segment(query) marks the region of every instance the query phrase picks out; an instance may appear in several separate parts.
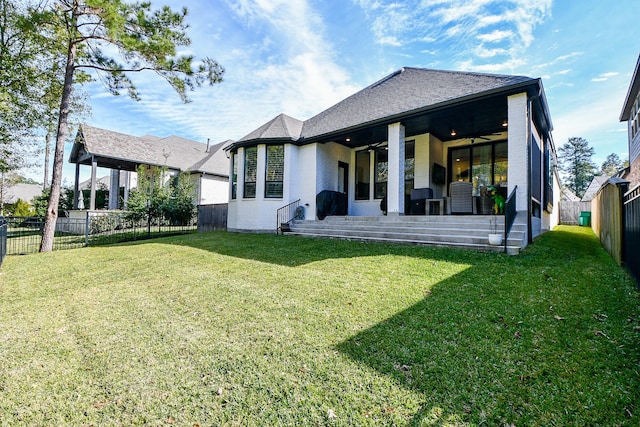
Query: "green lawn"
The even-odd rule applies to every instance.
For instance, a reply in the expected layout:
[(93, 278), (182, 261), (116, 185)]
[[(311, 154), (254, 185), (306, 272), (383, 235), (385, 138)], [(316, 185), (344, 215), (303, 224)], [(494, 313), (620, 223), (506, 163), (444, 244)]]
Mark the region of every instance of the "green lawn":
[(589, 228), (563, 227), (542, 237), (519, 257), (433, 248), (303, 238), (288, 236), (213, 233), (185, 235), (118, 246), (98, 247), (6, 258), (0, 273), (0, 425), (202, 425), (480, 425), (493, 426), (640, 425), (640, 295), (626, 273), (604, 252)]

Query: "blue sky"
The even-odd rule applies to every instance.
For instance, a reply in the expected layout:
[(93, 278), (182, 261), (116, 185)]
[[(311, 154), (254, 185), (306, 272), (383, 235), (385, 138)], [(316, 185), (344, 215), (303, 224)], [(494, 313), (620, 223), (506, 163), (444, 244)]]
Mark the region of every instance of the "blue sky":
[[(204, 142), (209, 138), (213, 143), (240, 138), (280, 113), (304, 120), (403, 66), (522, 75), (542, 78), (554, 126), (553, 137), (558, 148), (573, 136), (584, 137), (596, 150), (593, 160), (599, 165), (609, 153), (616, 153), (623, 159), (628, 158), (626, 126), (618, 120), (640, 49), (640, 2), (636, 0), (513, 0), (509, 1), (459, 0), (390, 1), (382, 0), (234, 0), (159, 0), (156, 5), (167, 4), (176, 9), (186, 6), (190, 12), (187, 18), (192, 45), (183, 52), (218, 60), (226, 69), (225, 82), (190, 93), (192, 103), (183, 105), (167, 84), (151, 73), (133, 76), (143, 98), (139, 102), (109, 95), (97, 82), (86, 86), (93, 113), (85, 121), (91, 125), (134, 135), (180, 136)], [(69, 184), (73, 179), (73, 166), (66, 164), (64, 176)], [(82, 168), (83, 178), (89, 175), (89, 167)], [(64, 156), (67, 161), (70, 150), (69, 145)]]

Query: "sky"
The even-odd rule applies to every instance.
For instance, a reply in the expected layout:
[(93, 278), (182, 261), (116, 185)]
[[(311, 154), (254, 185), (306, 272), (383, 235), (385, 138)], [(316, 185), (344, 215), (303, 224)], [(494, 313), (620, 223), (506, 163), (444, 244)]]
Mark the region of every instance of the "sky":
[[(153, 0), (154, 6), (166, 4), (176, 10), (187, 6), (188, 34), (193, 43), (180, 53), (216, 59), (225, 69), (224, 82), (188, 93), (192, 103), (183, 104), (167, 83), (152, 73), (139, 73), (132, 77), (142, 96), (138, 103), (126, 97), (109, 95), (98, 81), (85, 86), (92, 112), (84, 121), (90, 125), (133, 135), (179, 136), (206, 143), (207, 139), (214, 143), (241, 138), (280, 113), (305, 120), (394, 71), (405, 66), (526, 76), (542, 79), (554, 127), (553, 138), (558, 149), (571, 137), (584, 137), (595, 150), (594, 161), (599, 167), (609, 153), (617, 153), (623, 160), (628, 158), (626, 125), (618, 120), (640, 50), (640, 0), (421, 0), (398, 1), (376, 0)], [(67, 163), (71, 145), (66, 144), (64, 177), (67, 184), (73, 183), (74, 166)], [(82, 178), (89, 178), (89, 167), (82, 167)]]

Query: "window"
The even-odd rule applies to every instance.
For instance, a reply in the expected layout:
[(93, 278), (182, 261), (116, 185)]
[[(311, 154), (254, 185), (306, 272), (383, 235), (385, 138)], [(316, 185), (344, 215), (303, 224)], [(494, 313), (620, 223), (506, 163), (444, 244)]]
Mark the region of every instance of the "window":
[(232, 169), (231, 192), (231, 199), (236, 199), (237, 197), (237, 162), (236, 153), (232, 153), (231, 155)]
[(415, 166), (415, 141), (409, 141), (405, 143), (405, 166), (404, 170), (405, 178), (404, 176), (405, 184), (405, 194), (410, 194), (412, 189), (414, 188)]
[(501, 187), (507, 187), (508, 158), (508, 145), (506, 141), (482, 144), (457, 148), (451, 148), (449, 151), (449, 182), (457, 181), (473, 182), (474, 195), (479, 195), (480, 187), (484, 186), (493, 185)]
[(388, 170), (388, 151), (382, 147), (375, 150), (375, 154), (374, 197), (376, 199), (381, 199), (385, 197), (387, 192)]
[(267, 146), (266, 153), (266, 166), (265, 189), (265, 198), (283, 198), (283, 192), (284, 160), (284, 145), (275, 145), (271, 146)]
[(244, 183), (243, 198), (256, 198), (256, 188), (257, 166), (257, 147), (246, 147), (245, 150), (244, 173)]
[(370, 152), (367, 150), (356, 152), (356, 189), (355, 200), (368, 200), (370, 197), (369, 193), (370, 183)]

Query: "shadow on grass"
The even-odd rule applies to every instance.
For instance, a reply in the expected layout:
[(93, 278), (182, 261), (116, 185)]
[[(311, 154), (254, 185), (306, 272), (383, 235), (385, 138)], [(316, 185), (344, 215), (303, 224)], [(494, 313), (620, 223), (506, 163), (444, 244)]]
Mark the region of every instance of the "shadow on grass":
[[(633, 371), (640, 358), (637, 351), (625, 355), (617, 351), (613, 343), (623, 348), (639, 349), (639, 335), (625, 336), (621, 330), (606, 340), (593, 331), (605, 327), (589, 307), (601, 307), (609, 313), (607, 320), (623, 328), (638, 313), (628, 295), (620, 294), (622, 301), (616, 303), (606, 288), (591, 291), (588, 286), (566, 290), (572, 286), (558, 278), (550, 278), (547, 272), (560, 267), (569, 276), (575, 270), (602, 263), (602, 275), (584, 276), (606, 286), (607, 271), (617, 271), (624, 281), (624, 275), (589, 232), (575, 229), (564, 229), (541, 237), (523, 256), (512, 258), (502, 265), (478, 264), (438, 283), (426, 298), (416, 304), (338, 344), (336, 349), (356, 362), (392, 378), (399, 384), (422, 395), (423, 401), (409, 425), (445, 425), (463, 423), (494, 425), (528, 425), (605, 424), (614, 419), (623, 421), (634, 411), (640, 410), (633, 402), (640, 400), (640, 380)], [(575, 305), (575, 316), (568, 320), (554, 315), (553, 306)], [(594, 383), (602, 385), (610, 391), (608, 395), (594, 387)]]

